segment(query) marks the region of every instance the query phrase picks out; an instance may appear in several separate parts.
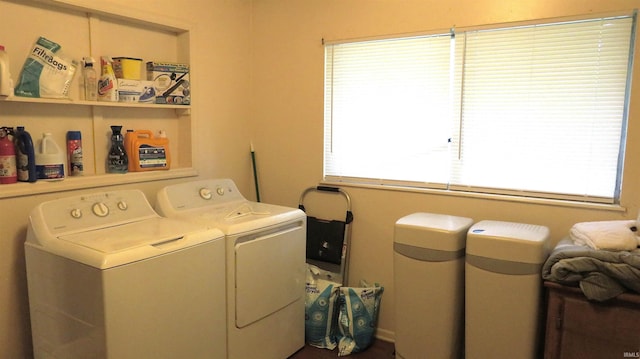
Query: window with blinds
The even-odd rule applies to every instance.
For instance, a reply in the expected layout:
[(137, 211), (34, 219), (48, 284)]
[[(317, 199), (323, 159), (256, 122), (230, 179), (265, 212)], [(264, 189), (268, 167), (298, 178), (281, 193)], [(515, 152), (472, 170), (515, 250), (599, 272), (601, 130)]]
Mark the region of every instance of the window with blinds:
[(441, 34), (325, 44), (325, 129), (324, 172), (325, 180), (449, 189), (455, 191), (483, 192), (610, 203), (617, 202), (620, 192), (636, 14), (622, 16), (463, 31), (459, 30)]

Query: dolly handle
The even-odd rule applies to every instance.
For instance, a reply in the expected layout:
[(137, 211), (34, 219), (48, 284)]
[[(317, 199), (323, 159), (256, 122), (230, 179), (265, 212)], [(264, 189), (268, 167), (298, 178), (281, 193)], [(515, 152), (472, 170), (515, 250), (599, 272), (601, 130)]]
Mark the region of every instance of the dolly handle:
[(329, 192), (336, 193), (342, 195), (346, 201), (346, 214), (345, 223), (348, 224), (353, 221), (353, 214), (351, 210), (351, 199), (348, 193), (341, 189), (342, 188), (327, 186), (319, 186), (315, 187), (311, 187), (304, 190), (300, 197), (299, 204), (298, 208), (305, 212), (306, 212), (303, 202), (305, 195), (312, 191)]
[(318, 186), (315, 188), (319, 191), (334, 192), (340, 192), (340, 188), (327, 186)]

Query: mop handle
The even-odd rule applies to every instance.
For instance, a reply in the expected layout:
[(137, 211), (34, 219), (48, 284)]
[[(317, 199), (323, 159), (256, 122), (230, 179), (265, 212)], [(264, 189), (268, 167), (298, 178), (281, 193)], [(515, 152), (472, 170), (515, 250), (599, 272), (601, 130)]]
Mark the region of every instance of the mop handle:
[(254, 182), (255, 182), (256, 196), (257, 202), (260, 202), (260, 196), (257, 171), (255, 156), (255, 153), (253, 145), (251, 142), (250, 147), (251, 155), (253, 168)]

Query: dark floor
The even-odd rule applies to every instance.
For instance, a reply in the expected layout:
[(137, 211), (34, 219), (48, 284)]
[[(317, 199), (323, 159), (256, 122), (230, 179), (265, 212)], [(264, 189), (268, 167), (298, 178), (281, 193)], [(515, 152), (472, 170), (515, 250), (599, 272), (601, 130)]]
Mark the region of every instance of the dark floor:
[[(390, 359), (395, 358), (394, 351), (394, 347), (393, 343), (388, 342), (377, 339), (366, 349), (362, 352), (348, 355), (346, 358), (359, 359)], [(289, 358), (290, 359), (333, 359), (338, 358), (338, 349), (330, 350), (317, 348), (307, 345), (306, 346)]]

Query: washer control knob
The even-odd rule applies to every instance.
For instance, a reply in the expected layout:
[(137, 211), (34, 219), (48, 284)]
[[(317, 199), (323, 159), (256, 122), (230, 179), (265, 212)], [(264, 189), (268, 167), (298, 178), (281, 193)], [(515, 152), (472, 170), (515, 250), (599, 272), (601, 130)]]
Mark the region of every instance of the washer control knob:
[(82, 211), (80, 209), (76, 208), (75, 208), (70, 211), (70, 213), (71, 217), (77, 219), (81, 218), (82, 216)]
[(212, 197), (212, 193), (210, 189), (205, 187), (199, 190), (199, 193), (200, 197), (206, 200), (210, 200)]
[(216, 190), (217, 194), (221, 196), (223, 196), (225, 193), (225, 191), (223, 187), (218, 187)]
[(119, 201), (117, 204), (117, 206), (120, 210), (125, 211), (128, 209), (128, 205), (127, 202), (123, 201)]
[(92, 210), (95, 215), (99, 217), (106, 217), (109, 213), (109, 208), (102, 202), (97, 202), (92, 206)]

